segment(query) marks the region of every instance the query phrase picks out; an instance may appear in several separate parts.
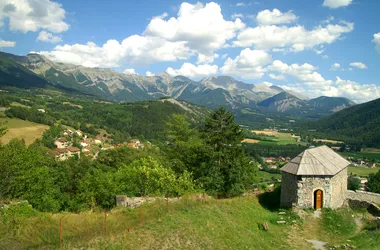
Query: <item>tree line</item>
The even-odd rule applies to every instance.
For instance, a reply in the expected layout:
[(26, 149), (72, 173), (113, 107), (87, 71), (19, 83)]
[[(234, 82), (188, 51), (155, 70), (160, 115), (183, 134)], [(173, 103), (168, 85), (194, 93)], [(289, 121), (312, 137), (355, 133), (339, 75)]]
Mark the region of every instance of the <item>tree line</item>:
[(50, 150), (44, 145), (53, 136), (58, 133), (56, 127), (52, 127), (43, 138), (27, 147), (23, 141), (15, 139), (5, 145), (0, 145), (0, 180), (0, 198), (5, 199), (25, 199), (35, 208), (41, 211), (55, 212), (60, 211), (81, 211), (98, 207), (110, 209), (114, 206), (115, 195), (142, 196), (180, 196), (186, 193), (202, 189), (212, 196), (217, 194), (221, 197), (231, 197), (241, 194), (251, 187), (257, 167), (256, 162), (246, 155), (240, 144), (242, 133), (239, 126), (235, 124), (233, 114), (224, 108), (220, 108), (209, 114), (203, 123), (196, 125), (190, 122), (188, 117), (183, 114), (173, 114), (165, 123), (164, 135), (165, 139), (152, 148), (137, 150), (126, 148), (118, 148), (114, 150), (101, 151), (96, 159), (92, 160), (84, 156), (79, 159), (72, 158), (64, 162), (57, 161), (49, 154)]

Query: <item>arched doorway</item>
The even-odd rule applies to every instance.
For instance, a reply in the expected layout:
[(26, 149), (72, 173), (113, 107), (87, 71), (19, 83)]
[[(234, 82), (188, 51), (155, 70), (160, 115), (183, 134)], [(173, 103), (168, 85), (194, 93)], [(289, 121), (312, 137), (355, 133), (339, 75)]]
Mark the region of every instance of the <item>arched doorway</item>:
[(319, 209), (323, 208), (323, 191), (319, 189), (314, 192), (314, 207), (315, 209)]

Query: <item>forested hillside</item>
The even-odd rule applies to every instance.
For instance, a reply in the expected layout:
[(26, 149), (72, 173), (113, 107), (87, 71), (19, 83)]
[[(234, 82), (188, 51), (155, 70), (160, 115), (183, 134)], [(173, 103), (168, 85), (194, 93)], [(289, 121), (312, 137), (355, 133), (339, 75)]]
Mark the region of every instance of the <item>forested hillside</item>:
[[(96, 135), (99, 129), (106, 130), (112, 137), (115, 143), (123, 142), (131, 137), (135, 137), (152, 140), (157, 139), (163, 139), (163, 131), (168, 118), (173, 114), (187, 114), (194, 123), (198, 123), (208, 111), (207, 108), (176, 101), (174, 103), (164, 99), (154, 101), (150, 101), (131, 103), (116, 103), (104, 102), (88, 96), (67, 95), (63, 93), (59, 92), (36, 89), (26, 91), (18, 89), (9, 89), (8, 92), (0, 92), (0, 100), (9, 108), (4, 112), (8, 117), (13, 118), (14, 117), (48, 125), (52, 125), (58, 122), (64, 124), (91, 134)], [(43, 109), (47, 112), (39, 112), (38, 109)], [(23, 106), (15, 105), (11, 105), (11, 103), (21, 104)]]
[(305, 127), (309, 130), (316, 130), (315, 135), (320, 136), (328, 135), (329, 138), (339, 139), (347, 142), (351, 144), (357, 144), (363, 147), (380, 147), (380, 99), (379, 99), (351, 107), (338, 112), (331, 116), (320, 120), (319, 121), (310, 123)]

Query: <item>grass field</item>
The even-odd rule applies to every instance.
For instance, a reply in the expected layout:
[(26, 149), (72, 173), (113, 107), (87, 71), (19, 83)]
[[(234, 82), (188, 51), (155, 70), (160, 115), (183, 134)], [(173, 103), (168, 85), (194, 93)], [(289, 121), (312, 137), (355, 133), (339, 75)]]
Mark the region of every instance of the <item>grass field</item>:
[(356, 175), (363, 177), (367, 177), (370, 175), (368, 174), (377, 173), (380, 169), (380, 168), (371, 168), (355, 167), (349, 167), (348, 171), (353, 174)]
[(263, 140), (258, 140), (260, 141), (255, 140), (255, 142), (246, 142), (249, 143), (256, 143), (268, 145), (277, 145), (296, 144), (300, 144), (302, 145), (306, 144), (302, 142), (300, 143), (297, 142), (298, 136), (294, 136), (293, 137), (291, 133), (284, 133), (275, 131), (265, 130), (252, 130), (256, 135), (260, 136)]
[[(360, 231), (354, 222), (354, 214), (349, 208), (336, 211), (328, 210), (322, 210), (322, 216), (318, 217), (313, 216), (313, 212), (300, 211), (301, 218), (286, 210), (286, 215), (279, 215), (275, 204), (266, 202), (278, 200), (278, 192), (264, 194), (259, 197), (249, 196), (221, 200), (196, 198), (186, 199), (176, 202), (170, 202), (168, 208), (163, 200), (150, 204), (144, 204), (141, 209), (119, 209), (107, 214), (103, 212), (88, 212), (77, 214), (68, 213), (35, 215), (14, 220), (0, 220), (0, 249), (60, 249), (59, 225), (62, 217), (62, 249), (312, 249), (312, 244), (306, 240), (317, 240), (328, 242), (329, 246), (345, 243), (350, 239), (359, 235), (365, 235), (369, 236), (367, 231)], [(380, 232), (373, 232), (371, 247), (364, 247), (359, 249), (371, 249), (380, 243)], [(268, 231), (263, 230), (263, 222), (268, 222)], [(283, 219), (287, 224), (280, 225), (275, 222)]]
[(31, 122), (18, 119), (14, 118), (0, 118), (0, 122), (6, 122), (5, 126), (7, 127), (7, 132), (4, 136), (0, 138), (0, 142), (4, 144), (7, 144), (12, 138), (24, 139), (27, 146), (34, 142), (37, 138), (41, 137), (44, 132), (48, 127), (48, 126)]
[(348, 157), (352, 157), (360, 159), (372, 159), (380, 161), (380, 153), (372, 152), (342, 152), (341, 155)]

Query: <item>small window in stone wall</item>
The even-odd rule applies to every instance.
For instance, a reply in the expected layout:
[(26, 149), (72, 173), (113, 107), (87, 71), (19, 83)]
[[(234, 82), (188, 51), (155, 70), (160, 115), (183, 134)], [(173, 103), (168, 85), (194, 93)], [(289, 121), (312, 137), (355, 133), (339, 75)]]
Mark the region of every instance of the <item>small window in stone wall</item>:
[(297, 178), (297, 180), (302, 181), (302, 176), (298, 175)]

